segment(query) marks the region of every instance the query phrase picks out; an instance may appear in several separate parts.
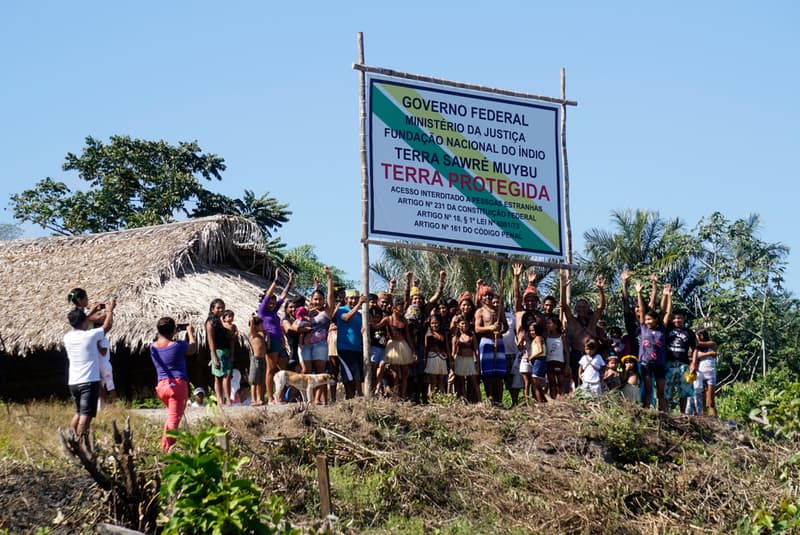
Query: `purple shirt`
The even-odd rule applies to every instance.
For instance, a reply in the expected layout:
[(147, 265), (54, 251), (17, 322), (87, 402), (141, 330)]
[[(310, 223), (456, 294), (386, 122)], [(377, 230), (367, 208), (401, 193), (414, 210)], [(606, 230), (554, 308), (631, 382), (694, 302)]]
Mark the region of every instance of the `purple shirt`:
[(275, 306), (272, 311), (268, 311), (267, 307), (270, 297), (265, 296), (257, 310), (257, 315), (262, 318), (264, 332), (273, 337), (281, 337), (283, 333), (280, 323), (280, 319), (277, 313), (284, 301), (283, 299), (277, 297)]
[(156, 368), (158, 380), (179, 378), (188, 381), (188, 376), (186, 368), (186, 352), (189, 346), (188, 342), (181, 340), (172, 343), (165, 347), (156, 347), (155, 344), (151, 344), (150, 349), (151, 358)]
[(640, 326), (641, 333), (640, 337), (639, 358), (640, 363), (644, 365), (650, 364), (654, 364), (662, 366), (666, 365), (666, 350), (665, 331), (662, 326), (654, 330), (649, 328), (643, 323)]

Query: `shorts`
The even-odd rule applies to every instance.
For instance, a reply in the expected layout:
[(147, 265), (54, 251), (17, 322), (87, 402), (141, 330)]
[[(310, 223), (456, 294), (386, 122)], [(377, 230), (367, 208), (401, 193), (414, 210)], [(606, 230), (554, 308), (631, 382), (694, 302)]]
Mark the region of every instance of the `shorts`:
[(100, 381), (84, 383), (74, 385), (69, 385), (69, 389), (75, 405), (77, 414), (81, 416), (95, 417), (97, 413), (97, 409), (99, 396)]
[(686, 398), (691, 397), (694, 393), (694, 389), (693, 384), (686, 382), (684, 377), (689, 369), (689, 365), (681, 362), (669, 362), (666, 368), (665, 396), (668, 400), (673, 399), (676, 395), (680, 398)]
[(266, 378), (266, 368), (267, 370), (266, 358), (259, 358), (251, 356), (250, 363), (250, 369), (248, 377), (249, 383), (252, 385), (261, 385), (265, 384)]
[(548, 366), (548, 374), (553, 377), (563, 377), (564, 373), (565, 363), (562, 361), (556, 361), (552, 360), (547, 362)]
[(220, 365), (219, 367), (215, 367), (212, 359), (211, 367), (212, 375), (216, 377), (224, 377), (228, 376), (232, 373), (233, 367), (232, 359), (230, 357), (230, 350), (226, 349), (217, 349), (216, 354), (219, 360)]
[(496, 348), (493, 340), (489, 338), (481, 338), (479, 346), (480, 360), (480, 372), (483, 377), (504, 377), (506, 373), (506, 362), (504, 348), (502, 339), (498, 339)]
[(521, 389), (525, 386), (520, 372), (520, 368), (522, 364), (522, 353), (518, 353), (512, 364), (512, 380), (509, 389)]
[(701, 382), (701, 385), (704, 384), (712, 386), (716, 385), (716, 358), (705, 358), (700, 360), (697, 366), (698, 382)]
[(272, 334), (269, 334), (269, 343), (270, 343), (268, 352), (271, 354), (277, 353), (279, 358), (289, 359), (289, 356), (285, 346), (283, 336), (276, 336)]
[(370, 357), (370, 361), (374, 364), (379, 364), (383, 362), (384, 358), (385, 348), (377, 346), (370, 346), (369, 353)]
[(537, 358), (533, 359), (532, 366), (532, 376), (542, 379), (546, 379), (547, 374), (548, 364), (545, 358)]
[(584, 382), (580, 385), (580, 389), (581, 389), (589, 393), (595, 397), (599, 397), (602, 393), (602, 383), (590, 383)]
[(361, 351), (345, 350), (338, 350), (341, 370), (342, 383), (357, 382), (363, 382), (364, 378), (363, 363), (363, 356)]
[(303, 362), (318, 361), (328, 361), (328, 346), (326, 340), (309, 345), (303, 345), (300, 352), (300, 357)]
[(664, 380), (666, 376), (666, 366), (655, 362), (653, 362), (646, 364), (640, 364), (641, 373), (642, 377), (646, 377), (651, 376), (657, 380)]

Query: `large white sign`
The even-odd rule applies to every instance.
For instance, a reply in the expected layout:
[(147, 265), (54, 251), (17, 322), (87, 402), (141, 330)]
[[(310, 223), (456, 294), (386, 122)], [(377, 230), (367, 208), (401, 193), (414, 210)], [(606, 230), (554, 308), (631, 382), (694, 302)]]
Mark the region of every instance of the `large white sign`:
[(461, 247), (563, 257), (562, 229), (562, 189), (558, 143), (560, 107), (554, 104), (508, 97), (489, 92), (479, 92), (371, 74), (367, 74), (370, 235), (403, 240), (441, 243)]

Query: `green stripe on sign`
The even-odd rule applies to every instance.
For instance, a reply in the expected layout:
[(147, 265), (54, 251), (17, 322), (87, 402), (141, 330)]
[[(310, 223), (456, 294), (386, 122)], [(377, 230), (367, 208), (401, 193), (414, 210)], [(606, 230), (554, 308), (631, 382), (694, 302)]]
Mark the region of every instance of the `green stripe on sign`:
[[(373, 84), (371, 94), (371, 104), (372, 112), (376, 115), (388, 126), (395, 129), (403, 128), (417, 134), (425, 134), (418, 126), (405, 124), (405, 113), (392, 102)], [(441, 163), (444, 159), (445, 152), (435, 143), (429, 146), (419, 142), (403, 140), (397, 140), (403, 142), (413, 149), (437, 155), (439, 162), (430, 164), (446, 179), (449, 173), (454, 171), (460, 174), (469, 174), (467, 170), (459, 166), (446, 166)], [(525, 225), (520, 225), (520, 227), (511, 231), (520, 235), (520, 239), (514, 239), (518, 246), (524, 249), (557, 254), (558, 250), (549, 245)], [(485, 216), (497, 224), (497, 220), (508, 221), (520, 221), (506, 207), (473, 203)], [(497, 201), (496, 197), (486, 190), (479, 192), (465, 188), (459, 182), (452, 184), (469, 199), (491, 200)], [(495, 215), (489, 215), (488, 210), (499, 213)], [(500, 229), (504, 227), (497, 225)]]
[[(520, 223), (534, 226), (534, 231), (547, 243), (552, 247), (560, 242), (560, 231), (557, 221), (548, 214), (543, 211), (536, 213), (536, 225), (521, 219)], [(400, 102), (403, 96), (424, 98), (418, 91), (410, 87), (390, 84), (381, 84), (382, 88), (394, 98), (395, 102)], [(492, 161), (492, 159), (483, 154), (479, 150), (460, 147), (448, 147), (449, 151), (455, 156), (469, 159), (473, 158), (481, 160)], [(446, 121), (444, 117), (438, 113), (421, 109), (404, 111), (418, 118), (429, 118)], [(450, 132), (434, 128), (429, 131), (433, 133), (461, 140), (467, 139), (457, 132)], [(491, 193), (489, 194), (506, 201), (519, 202), (519, 199), (509, 194)], [(493, 173), (497, 177), (511, 181), (508, 176), (502, 173)], [(535, 206), (540, 206), (537, 202), (526, 198), (525, 201)]]

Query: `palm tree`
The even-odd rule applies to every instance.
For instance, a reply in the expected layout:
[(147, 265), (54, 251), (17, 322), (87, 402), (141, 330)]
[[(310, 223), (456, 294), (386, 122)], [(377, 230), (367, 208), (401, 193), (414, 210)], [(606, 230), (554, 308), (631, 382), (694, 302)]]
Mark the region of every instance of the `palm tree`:
[[(623, 211), (615, 210), (611, 212), (613, 230), (591, 229), (585, 233), (585, 255), (580, 258), (579, 263), (583, 264), (591, 279), (596, 275), (604, 275), (611, 295), (616, 295), (615, 289), (619, 289), (620, 275), (623, 270), (630, 270), (636, 277), (645, 278), (652, 273), (656, 273), (663, 282), (673, 284), (676, 302), (688, 302), (688, 298), (701, 281), (698, 277), (696, 258), (699, 251), (696, 240), (685, 229), (684, 223), (678, 218), (666, 220), (656, 211), (627, 209)], [(612, 302), (612, 312), (619, 312)]]

